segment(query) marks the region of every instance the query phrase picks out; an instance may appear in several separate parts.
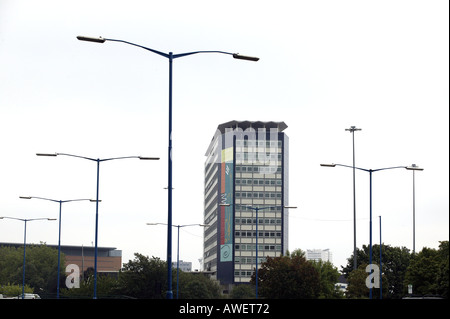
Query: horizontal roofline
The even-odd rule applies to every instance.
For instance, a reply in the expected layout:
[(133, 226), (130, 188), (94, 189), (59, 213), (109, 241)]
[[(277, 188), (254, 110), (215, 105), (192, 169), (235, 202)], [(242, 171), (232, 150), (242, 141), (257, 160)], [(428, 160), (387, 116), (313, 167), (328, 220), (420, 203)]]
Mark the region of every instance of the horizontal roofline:
[(282, 122), (268, 121), (267, 122), (261, 121), (243, 121), (231, 120), (233, 121), (226, 122), (218, 125), (217, 129), (205, 154), (206, 157), (210, 153), (211, 149), (216, 137), (220, 134), (225, 134), (227, 130), (233, 130), (240, 129), (244, 131), (250, 128), (254, 129), (256, 132), (259, 129), (266, 129), (271, 130), (269, 129), (276, 128), (280, 132), (284, 131), (288, 127), (285, 122), (281, 121)]
[[(95, 249), (95, 246), (87, 246), (67, 245), (61, 245), (61, 248), (80, 249)], [(0, 242), (0, 247), (4, 246), (9, 247), (23, 247), (23, 243), (16, 243)], [(58, 248), (58, 245), (53, 244), (39, 243), (40, 244), (32, 243), (28, 243), (25, 245), (30, 246), (45, 246), (53, 248)], [(117, 248), (115, 247), (102, 247), (98, 246), (97, 248), (100, 250), (117, 250)]]
[(258, 121), (241, 121), (233, 120), (228, 122), (224, 123), (218, 125), (217, 129), (223, 134), (227, 128), (232, 129), (241, 128), (239, 129), (245, 130), (249, 128), (252, 128), (256, 130), (262, 128), (269, 129), (273, 128), (277, 128), (280, 133), (288, 127), (282, 120), (282, 122), (266, 121), (268, 122)]

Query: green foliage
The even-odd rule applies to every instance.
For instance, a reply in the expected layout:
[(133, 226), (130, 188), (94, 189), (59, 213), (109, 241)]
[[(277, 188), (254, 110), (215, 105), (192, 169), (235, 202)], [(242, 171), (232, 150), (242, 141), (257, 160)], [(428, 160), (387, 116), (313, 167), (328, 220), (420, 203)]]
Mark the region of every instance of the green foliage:
[[(178, 297), (181, 299), (215, 299), (220, 298), (220, 288), (218, 284), (207, 277), (199, 273), (188, 273), (180, 271), (179, 274), (179, 278), (178, 289), (179, 287)], [(173, 283), (174, 299), (176, 295), (176, 274), (173, 275), (174, 281)], [(176, 268), (174, 271), (176, 272)]]
[(439, 263), (439, 270), (437, 276), (437, 293), (446, 298), (448, 298), (449, 288), (449, 241), (441, 241), (439, 247), (438, 253)]
[(343, 294), (340, 290), (336, 288), (336, 284), (338, 281), (340, 274), (336, 267), (335, 268), (331, 262), (315, 261), (311, 261), (311, 262), (319, 273), (320, 281), (320, 291), (319, 298), (324, 299), (330, 299), (343, 298)]
[[(340, 275), (337, 269), (329, 262), (322, 262), (306, 261), (304, 252), (298, 249), (286, 255), (274, 258), (269, 258), (263, 263), (258, 271), (258, 292), (262, 297), (278, 299), (319, 298), (325, 299), (343, 298), (343, 295), (335, 286)], [(255, 275), (252, 276), (251, 283), (255, 285)]]
[[(347, 277), (348, 283), (346, 297), (352, 299), (369, 299), (369, 289), (366, 285), (366, 279), (369, 274), (366, 270), (366, 266), (369, 264), (362, 264), (355, 270), (350, 273), (348, 279)], [(389, 298), (388, 289), (389, 289), (388, 280), (386, 275), (382, 274), (382, 281), (383, 299)], [(380, 299), (380, 289), (373, 287), (372, 290), (372, 299)]]
[[(386, 283), (382, 282), (383, 288), (387, 288), (385, 293), (383, 289), (383, 298), (401, 298), (404, 294), (405, 287), (404, 284), (404, 277), (410, 262), (411, 255), (408, 249), (404, 247), (392, 247), (391, 245), (381, 245), (382, 251), (382, 264), (381, 269), (386, 281)], [(362, 249), (357, 249), (357, 264), (359, 271), (363, 271), (366, 278), (369, 274), (365, 272), (365, 266), (369, 264), (370, 257), (369, 256), (370, 253), (369, 246), (363, 245)], [(372, 263), (375, 264), (380, 265), (379, 245), (372, 245)], [(343, 273), (347, 279), (353, 270), (353, 253), (350, 258), (347, 259), (348, 262), (346, 267), (343, 267)], [(368, 289), (363, 281), (366, 292), (367, 293), (362, 295), (368, 295)], [(361, 294), (358, 293), (353, 295), (353, 299), (356, 296), (360, 296)], [(373, 297), (377, 294), (373, 292)]]
[(16, 284), (22, 283), (22, 276), (23, 254), (23, 248), (19, 249), (14, 247), (2, 246), (0, 249), (0, 284), (5, 285), (9, 283)]
[[(438, 250), (427, 248), (412, 256), (405, 247), (392, 247), (388, 245), (382, 245), (383, 298), (401, 298), (407, 294), (407, 285), (412, 283), (414, 294), (437, 294), (448, 298), (449, 280), (449, 241), (441, 241)], [(259, 287), (259, 296), (267, 298), (343, 298), (342, 294), (335, 288), (340, 273), (330, 262), (312, 262), (306, 260), (302, 251), (298, 249), (284, 256), (267, 259), (258, 271)], [(125, 264), (118, 278), (99, 274), (97, 278), (97, 298), (126, 297), (153, 299), (165, 298), (167, 283), (167, 263), (155, 257), (150, 258), (137, 253), (134, 259)], [(44, 245), (28, 245), (26, 251), (26, 293), (36, 291), (40, 294), (56, 292), (57, 250)], [(0, 247), (0, 293), (8, 296), (21, 294), (23, 255), (23, 247)], [(200, 273), (187, 273), (179, 271), (178, 294), (181, 299), (199, 299), (220, 298), (220, 288), (217, 282), (211, 280)], [(357, 253), (358, 269), (353, 271), (353, 256), (349, 257), (347, 266), (342, 269), (349, 283), (346, 297), (351, 298), (368, 298), (368, 289), (365, 283), (368, 273), (364, 270), (369, 261), (369, 246), (363, 246)], [(84, 274), (85, 280), (80, 282), (80, 288), (61, 289), (61, 297), (72, 298), (93, 298), (93, 272)], [(230, 298), (255, 298), (255, 275), (252, 276), (251, 285), (243, 284), (233, 288)], [(373, 245), (373, 263), (379, 265), (379, 245)], [(177, 292), (176, 267), (172, 275), (173, 280), (172, 285), (175, 299)], [(65, 276), (64, 267), (61, 267), (61, 287), (64, 287)], [(373, 288), (373, 298), (379, 298), (379, 289)], [(60, 263), (64, 265), (64, 255)]]
[[(8, 284), (6, 285), (0, 285), (0, 294), (1, 294), (8, 297), (13, 297), (17, 296), (22, 295), (22, 286), (20, 285), (14, 285)], [(32, 293), (34, 292), (32, 288), (30, 286), (26, 285), (25, 286), (24, 292), (27, 293)]]
[[(26, 285), (28, 285), (40, 294), (55, 293), (57, 284), (57, 274), (58, 254), (57, 249), (51, 248), (42, 243), (38, 245), (27, 244), (26, 251), (25, 280)], [(13, 284), (22, 285), (23, 263), (23, 247), (18, 248), (2, 246), (0, 249), (0, 285)], [(63, 266), (61, 272), (60, 278), (62, 282), (65, 277)], [(61, 258), (61, 264), (64, 264), (64, 256), (62, 253)]]
[(405, 286), (412, 283), (413, 289), (413, 294), (424, 295), (430, 295), (428, 294), (439, 295), (448, 298), (449, 278), (449, 245), (447, 240), (440, 242), (439, 250), (437, 250), (425, 247), (413, 258), (405, 276)]
[[(392, 247), (388, 245), (382, 245), (382, 272), (383, 298), (401, 298), (407, 295), (407, 286), (412, 283), (414, 295), (438, 295), (448, 298), (449, 282), (449, 241), (441, 241), (438, 250), (424, 247), (420, 252), (414, 255), (410, 253), (408, 249), (404, 247)], [(366, 298), (368, 295), (368, 289), (365, 285), (365, 279), (369, 275), (365, 271), (365, 266), (369, 264), (369, 247), (364, 245), (362, 249), (357, 249), (357, 257), (358, 269), (353, 271), (353, 254), (348, 260), (347, 266), (343, 268), (343, 273), (346, 277), (349, 283), (347, 296), (351, 298)], [(372, 263), (380, 266), (379, 253), (380, 245), (373, 245), (373, 258)], [(373, 298), (378, 298), (379, 293), (379, 289), (373, 288)]]
[(369, 291), (365, 284), (365, 281), (368, 274), (365, 271), (367, 264), (362, 264), (355, 270), (351, 271), (347, 279), (348, 283), (347, 290), (346, 294), (347, 298), (356, 299), (356, 298), (361, 299), (363, 298), (366, 299), (369, 297)]
[[(282, 256), (273, 258), (269, 258), (263, 263), (258, 271), (258, 293), (265, 298), (279, 299), (318, 298), (320, 294), (320, 273), (313, 264), (307, 261), (303, 256), (297, 254), (293, 256)], [(255, 284), (255, 273), (251, 279), (251, 283)]]
[[(124, 264), (124, 268), (119, 275), (118, 285), (114, 290), (115, 294), (125, 295), (136, 298), (153, 299), (165, 298), (166, 294), (167, 280), (167, 263), (155, 257), (150, 258), (137, 253), (134, 260)], [(201, 274), (187, 273), (179, 271), (178, 293), (178, 297), (184, 299), (207, 299), (220, 297), (220, 290), (218, 284)], [(177, 293), (176, 289), (177, 285), (176, 267), (172, 274), (173, 281), (172, 286), (173, 293), (175, 298)]]
[(125, 264), (119, 276), (119, 280), (117, 289), (117, 293), (128, 296), (137, 298), (154, 299), (164, 298), (165, 290), (163, 290), (167, 285), (167, 264), (166, 262), (154, 257), (150, 258), (135, 252), (135, 259)]
[(255, 297), (255, 287), (251, 285), (246, 284), (242, 284), (234, 287), (231, 292), (230, 297), (230, 298), (235, 299), (254, 299)]
[[(79, 299), (92, 299), (94, 291), (94, 278), (93, 269), (89, 268), (85, 273), (84, 277), (85, 279), (84, 281), (80, 281), (80, 287), (68, 289), (69, 288), (62, 288), (60, 292), (60, 297), (64, 298)], [(117, 279), (113, 276), (102, 274), (101, 273), (97, 275), (97, 298), (113, 298), (117, 297), (114, 294), (118, 284)]]

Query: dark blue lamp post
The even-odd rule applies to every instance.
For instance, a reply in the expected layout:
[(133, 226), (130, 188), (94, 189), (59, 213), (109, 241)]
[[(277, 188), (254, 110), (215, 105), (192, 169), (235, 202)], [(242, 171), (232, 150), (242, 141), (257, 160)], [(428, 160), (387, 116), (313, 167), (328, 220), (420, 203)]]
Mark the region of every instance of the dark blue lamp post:
[(98, 242), (98, 213), (99, 193), (99, 174), (100, 162), (108, 161), (113, 160), (125, 159), (136, 158), (142, 160), (159, 160), (159, 158), (155, 157), (132, 156), (98, 159), (81, 156), (76, 155), (61, 153), (37, 153), (36, 156), (48, 156), (55, 157), (60, 155), (74, 157), (88, 160), (93, 161), (97, 163), (97, 175), (96, 198), (96, 208), (95, 231), (95, 246), (94, 269), (94, 294), (93, 299), (97, 299), (97, 264)]
[[(256, 258), (255, 277), (255, 298), (258, 299), (258, 213), (260, 210), (276, 208), (281, 206), (273, 206), (259, 207), (255, 207), (247, 205), (237, 204), (237, 205), (246, 207), (247, 208), (255, 211), (256, 213), (256, 223), (255, 227), (256, 233), (256, 241), (255, 254)], [(294, 208), (298, 208), (294, 206), (283, 206), (283, 208), (287, 209), (291, 208), (296, 209)], [(219, 204), (219, 206), (230, 206), (230, 204)]]
[(273, 208), (276, 208), (274, 207), (257, 207), (247, 206), (248, 209), (251, 209), (255, 211), (256, 213), (256, 244), (255, 253), (256, 257), (255, 276), (255, 298), (258, 299), (258, 212), (261, 210)]
[[(193, 226), (209, 227), (209, 225), (205, 224), (189, 224), (185, 225), (171, 225), (178, 228), (177, 235), (177, 276), (176, 280), (177, 284), (177, 293), (176, 297), (178, 300), (179, 294), (179, 250), (179, 246), (180, 246), (179, 242), (180, 236), (179, 231), (180, 233), (180, 228), (184, 227)], [(162, 223), (147, 223), (147, 225), (166, 225), (168, 224)]]
[(380, 294), (380, 299), (382, 299), (382, 239), (381, 220), (381, 216), (379, 216), (380, 240), (380, 272), (379, 276)]
[[(370, 236), (369, 257), (369, 265), (373, 264), (372, 263), (372, 173), (374, 172), (391, 169), (403, 168), (408, 169), (408, 167), (406, 166), (401, 166), (391, 167), (376, 169), (367, 169), (351, 166), (339, 164), (320, 164), (321, 166), (326, 167), (333, 167), (338, 166), (352, 168), (367, 172), (368, 172), (370, 176), (369, 180), (369, 184), (370, 200), (369, 198), (370, 206), (370, 213), (369, 232)], [(369, 288), (369, 298), (372, 299), (372, 288)]]
[(62, 203), (64, 203), (76, 201), (88, 201), (95, 202), (95, 200), (89, 199), (85, 199), (63, 200), (57, 200), (39, 197), (27, 196), (20, 196), (21, 199), (38, 199), (50, 201), (59, 203), (59, 225), (58, 246), (58, 256), (57, 277), (57, 299), (59, 299), (60, 285), (60, 264), (61, 244), (61, 219)]
[(24, 222), (24, 244), (23, 263), (23, 268), (22, 275), (23, 279), (22, 290), (22, 299), (26, 298), (25, 297), (25, 293), (24, 291), (25, 285), (25, 273), (26, 253), (26, 236), (27, 226), (27, 222), (32, 221), (41, 220), (45, 220), (52, 221), (57, 219), (47, 218), (41, 218), (27, 219), (23, 219), (11, 217), (0, 217), (0, 219), (10, 219), (22, 221)]
[(167, 299), (173, 299), (172, 284), (172, 216), (172, 188), (173, 190), (172, 181), (172, 135), (172, 65), (174, 59), (200, 53), (219, 53), (233, 56), (233, 58), (238, 59), (252, 61), (258, 61), (259, 58), (221, 51), (199, 51), (177, 54), (173, 54), (172, 52), (166, 53), (123, 40), (113, 39), (98, 37), (98, 38), (82, 36), (77, 36), (77, 40), (99, 43), (103, 43), (106, 41), (111, 41), (120, 42), (141, 48), (149, 51), (166, 58), (169, 60), (169, 121), (168, 144), (168, 187), (167, 185), (168, 193), (168, 220), (167, 227), (168, 225), (167, 238), (167, 253), (168, 275), (168, 282)]

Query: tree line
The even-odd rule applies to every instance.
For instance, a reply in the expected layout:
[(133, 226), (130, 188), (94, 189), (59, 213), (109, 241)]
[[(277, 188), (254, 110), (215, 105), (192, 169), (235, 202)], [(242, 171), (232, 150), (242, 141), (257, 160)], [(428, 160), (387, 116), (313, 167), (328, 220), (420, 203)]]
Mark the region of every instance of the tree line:
[[(361, 249), (357, 249), (357, 269), (353, 270), (353, 255), (348, 258), (346, 267), (342, 267), (341, 272), (329, 262), (316, 262), (306, 260), (304, 253), (299, 249), (282, 256), (271, 258), (262, 263), (258, 273), (258, 294), (260, 298), (281, 299), (309, 299), (368, 298), (368, 291), (366, 280), (368, 274), (365, 270), (369, 262), (369, 247), (364, 245)], [(438, 295), (448, 299), (449, 273), (449, 248), (448, 241), (441, 241), (438, 249), (424, 248), (418, 253), (412, 255), (406, 247), (392, 247), (388, 245), (382, 245), (382, 297), (392, 299), (401, 298), (408, 294), (408, 285), (412, 285), (414, 295)], [(158, 258), (135, 253), (134, 259), (124, 264), (122, 269), (117, 276), (112, 276), (99, 274), (97, 278), (97, 298), (122, 298), (161, 299), (165, 298), (167, 285), (167, 263)], [(37, 293), (44, 297), (52, 298), (56, 295), (57, 265), (57, 249), (42, 245), (27, 245), (26, 268), (26, 292)], [(200, 272), (189, 273), (180, 271), (177, 285), (176, 268), (173, 268), (173, 295), (183, 299), (214, 299), (223, 298), (219, 283), (208, 278)], [(0, 294), (11, 295), (21, 291), (23, 263), (23, 249), (19, 247), (0, 247)], [(83, 275), (79, 288), (68, 289), (62, 288), (60, 292), (60, 298), (93, 298), (93, 269), (89, 269)], [(228, 297), (233, 298), (255, 298), (255, 273), (249, 283), (235, 286)], [(345, 293), (335, 286), (341, 273), (347, 279), (348, 287)], [(380, 265), (379, 254), (380, 245), (373, 245), (373, 264)], [(61, 267), (60, 287), (64, 287), (66, 278), (65, 267)], [(373, 288), (373, 298), (379, 298), (380, 293), (378, 288)]]

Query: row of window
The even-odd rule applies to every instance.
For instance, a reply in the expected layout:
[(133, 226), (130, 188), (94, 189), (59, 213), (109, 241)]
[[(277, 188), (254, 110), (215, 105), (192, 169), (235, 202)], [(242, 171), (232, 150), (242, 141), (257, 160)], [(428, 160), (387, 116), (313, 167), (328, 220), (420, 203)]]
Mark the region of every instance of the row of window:
[[(280, 218), (275, 218), (271, 219), (267, 218), (258, 218), (258, 224), (261, 225), (265, 224), (268, 225), (281, 225), (282, 222)], [(256, 224), (256, 218), (236, 218), (235, 220), (235, 224)]]
[[(281, 232), (275, 231), (258, 231), (258, 237), (274, 237), (281, 238)], [(235, 234), (236, 237), (256, 237), (256, 231), (236, 231)]]
[(271, 186), (281, 186), (282, 184), (282, 180), (280, 179), (257, 179), (259, 178), (253, 179), (244, 179), (236, 178), (235, 183), (237, 185), (255, 185), (264, 186), (262, 185)]
[(242, 146), (255, 146), (264, 147), (262, 146), (271, 147), (281, 147), (282, 145), (282, 141), (278, 140), (263, 140), (265, 139), (259, 140), (251, 139), (249, 140), (246, 139), (242, 140), (236, 140), (236, 145), (237, 147)]
[(263, 192), (235, 192), (235, 197), (238, 198), (260, 198), (260, 199), (264, 198), (268, 199), (269, 198), (275, 199), (276, 198), (280, 199), (282, 198), (282, 194), (281, 193)]
[(242, 277), (251, 277), (253, 275), (253, 271), (235, 271), (235, 276)]
[[(236, 256), (235, 259), (235, 263), (244, 264), (252, 264), (254, 265), (256, 261), (256, 257), (242, 257)], [(258, 255), (258, 264), (260, 264), (266, 261), (267, 258), (265, 257), (259, 257)]]
[(251, 160), (251, 162), (260, 162), (264, 163), (277, 160), (281, 161), (282, 157), (281, 153), (259, 152), (253, 151), (247, 152), (248, 151), (241, 153), (240, 152), (236, 152), (236, 160), (238, 161), (242, 160), (246, 161), (247, 160)]
[[(281, 166), (271, 165), (265, 165), (259, 166), (255, 165), (247, 166), (239, 165), (235, 165), (235, 169), (238, 174), (239, 172), (246, 173), (252, 173), (250, 172), (263, 174), (266, 173), (272, 173), (272, 174), (276, 173), (280, 173), (282, 172), (282, 168)], [(281, 165), (281, 162), (277, 162), (280, 163)]]
[[(235, 250), (246, 251), (255, 251), (256, 249), (256, 245), (252, 244), (236, 244), (235, 246)], [(264, 245), (260, 244), (259, 246), (258, 244), (258, 250), (273, 251), (281, 251), (281, 245)]]
[[(250, 207), (252, 206), (247, 206), (243, 204), (236, 204), (235, 208), (237, 210), (235, 211), (245, 212), (256, 211)], [(280, 205), (277, 206), (269, 207), (262, 206), (266, 208), (265, 209), (260, 211), (260, 213), (265, 212), (281, 212), (282, 210), (282, 206)]]

